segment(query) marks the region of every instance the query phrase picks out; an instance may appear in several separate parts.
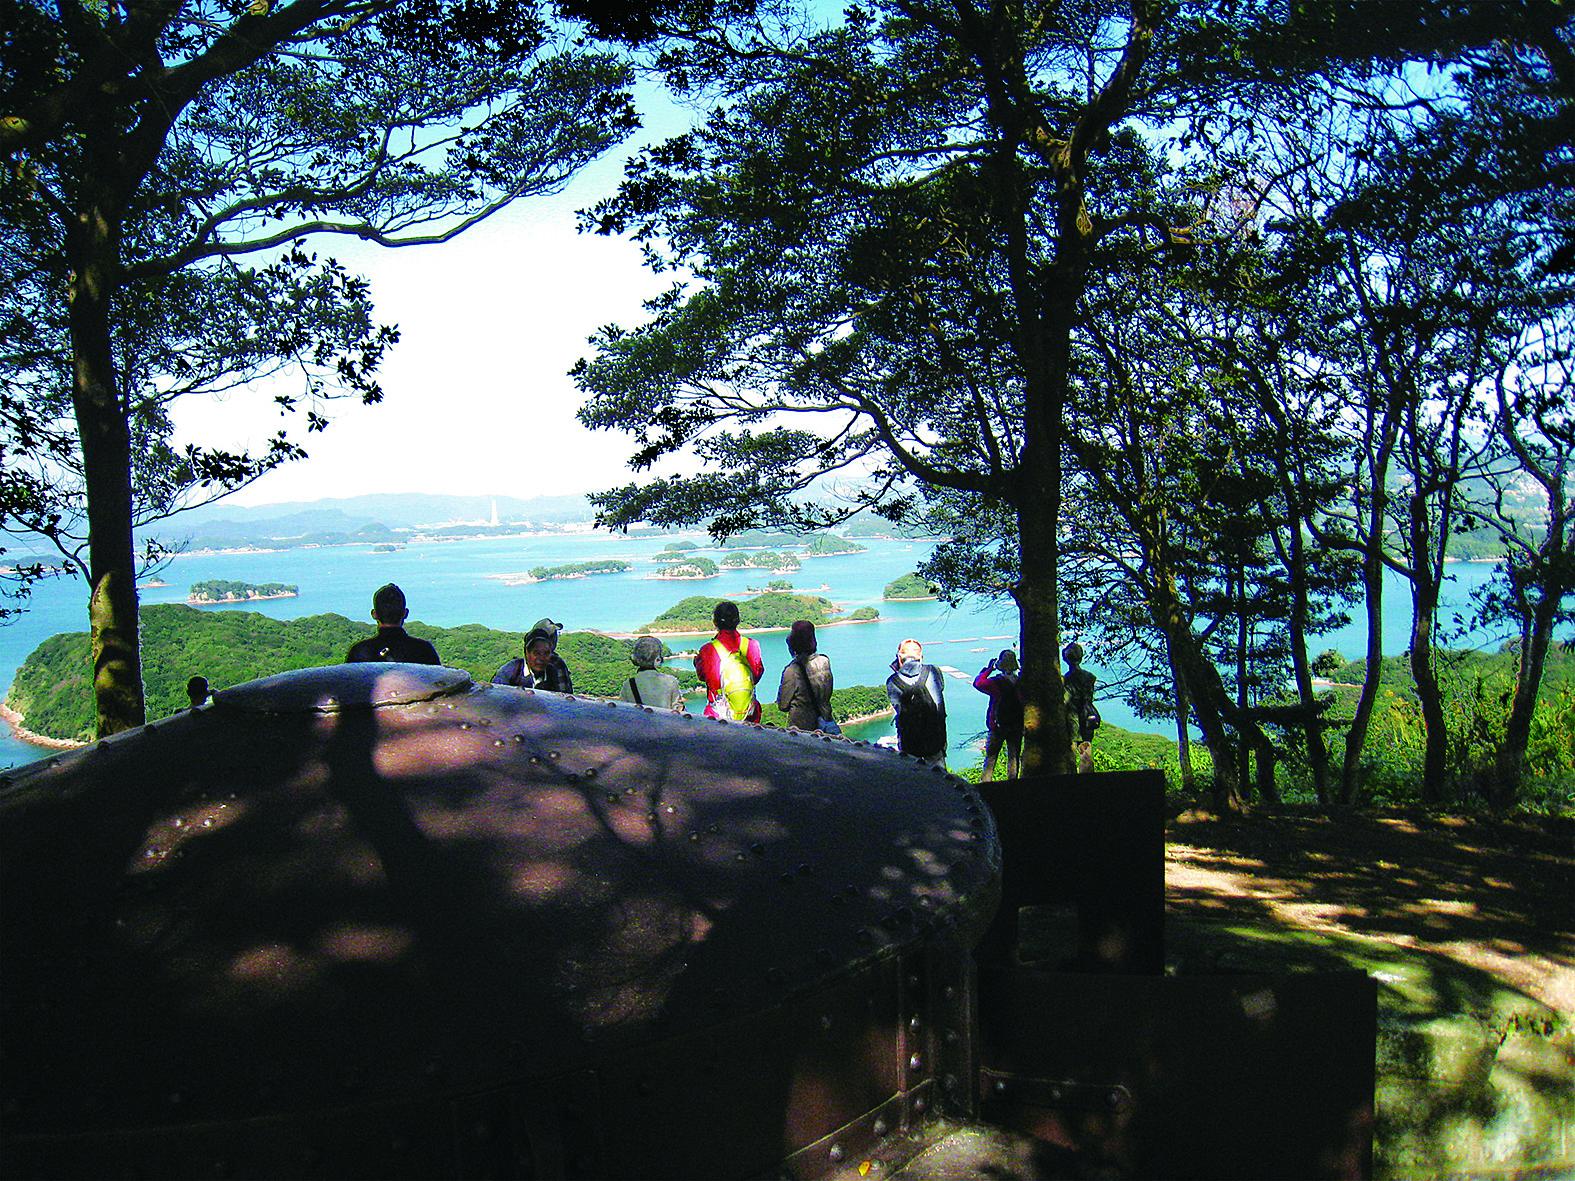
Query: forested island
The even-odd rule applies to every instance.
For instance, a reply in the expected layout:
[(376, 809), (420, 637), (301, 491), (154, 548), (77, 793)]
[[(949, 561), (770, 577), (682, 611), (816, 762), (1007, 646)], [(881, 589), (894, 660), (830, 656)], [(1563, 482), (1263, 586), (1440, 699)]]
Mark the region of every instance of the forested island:
[(800, 569), (801, 563), (797, 556), (773, 551), (731, 551), (720, 560), (721, 567), (729, 569), (751, 568), (767, 570), (778, 573), (791, 573)]
[[(833, 621), (836, 605), (823, 597), (779, 592), (769, 592), (749, 599), (739, 600), (740, 626), (745, 629), (758, 628), (788, 628), (795, 620), (804, 619), (818, 625)], [(654, 632), (708, 632), (714, 630), (712, 611), (720, 599), (706, 596), (689, 596), (672, 607), (640, 630)]]
[(191, 583), (188, 594), (188, 605), (196, 606), (279, 599), (298, 597), (298, 586), (293, 584), (272, 583), (254, 584), (239, 581), (214, 579)]
[(697, 580), (717, 577), (720, 571), (716, 563), (708, 558), (697, 556), (689, 556), (680, 561), (670, 563), (649, 577), (671, 580)]
[(540, 566), (532, 568), (529, 572), (530, 577), (537, 581), (578, 578), (602, 574), (620, 573), (631, 569), (631, 563), (623, 560), (610, 559), (598, 561), (588, 561), (550, 566)]
[(836, 556), (866, 552), (867, 547), (859, 543), (834, 534), (814, 536), (805, 548), (805, 557)]
[(916, 572), (899, 577), (887, 584), (883, 591), (883, 598), (892, 601), (909, 601), (928, 600), (936, 597), (939, 589), (936, 585), (922, 578)]

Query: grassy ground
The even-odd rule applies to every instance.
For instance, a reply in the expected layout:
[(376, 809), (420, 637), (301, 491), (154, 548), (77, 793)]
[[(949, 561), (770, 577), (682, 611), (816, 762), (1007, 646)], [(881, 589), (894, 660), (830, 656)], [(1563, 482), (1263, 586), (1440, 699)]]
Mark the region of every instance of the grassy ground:
[(1380, 984), (1377, 1152), (1381, 1177), (1575, 1175), (1575, 824), (1566, 819), (1496, 820), (1399, 812), (1338, 818), (1282, 811), (1227, 818), (1184, 812), (1170, 823), (1167, 853), (1167, 941), (1174, 970), (1200, 972), (1356, 967), (1373, 974)]

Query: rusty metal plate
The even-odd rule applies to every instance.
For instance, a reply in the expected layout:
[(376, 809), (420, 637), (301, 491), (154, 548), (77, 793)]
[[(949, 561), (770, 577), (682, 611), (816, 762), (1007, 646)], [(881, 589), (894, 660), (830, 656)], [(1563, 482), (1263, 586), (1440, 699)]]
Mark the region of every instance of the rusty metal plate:
[(990, 919), (1000, 882), (993, 822), (972, 788), (906, 757), (856, 744), (503, 687), (455, 685), (448, 670), (350, 665), (286, 675), (228, 692), (223, 701), (0, 779), (0, 1020), (4, 1026), (0, 1127), (7, 1143), (309, 1114), (393, 1109), (597, 1071), (635, 1051), (784, 1004), (937, 938), (969, 946)]

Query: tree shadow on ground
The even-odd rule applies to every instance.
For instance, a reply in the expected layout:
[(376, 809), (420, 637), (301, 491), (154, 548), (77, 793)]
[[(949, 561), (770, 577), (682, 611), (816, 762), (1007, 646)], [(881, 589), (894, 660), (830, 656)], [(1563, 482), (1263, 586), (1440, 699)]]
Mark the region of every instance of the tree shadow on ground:
[(1515, 1171), (1570, 1163), (1575, 1112), (1575, 857), (1571, 853), (1575, 824), (1564, 820), (1503, 820), (1434, 816), (1411, 812), (1339, 817), (1281, 812), (1235, 818), (1185, 813), (1169, 825), (1167, 851), (1167, 958), (1172, 972), (1207, 972), (1363, 969), (1380, 981), (1378, 1156), (1380, 1176), (1403, 1177), (1509, 1167)]

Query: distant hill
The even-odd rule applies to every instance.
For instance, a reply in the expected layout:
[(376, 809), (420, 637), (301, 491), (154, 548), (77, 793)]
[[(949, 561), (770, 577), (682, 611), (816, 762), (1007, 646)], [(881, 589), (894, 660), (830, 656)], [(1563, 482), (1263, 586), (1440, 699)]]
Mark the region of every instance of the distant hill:
[[(385, 544), (409, 538), (414, 531), (438, 537), (515, 532), (524, 527), (559, 526), (589, 523), (595, 516), (584, 496), (554, 496), (525, 499), (415, 494), (377, 494), (358, 497), (250, 506), (223, 502), (180, 515), (147, 531), (152, 537), (190, 549), (294, 548), (302, 546), (348, 544)], [(495, 503), (498, 525), (490, 525)]]
[[(339, 663), (351, 644), (373, 633), (371, 627), (333, 613), (283, 621), (248, 611), (208, 612), (184, 605), (166, 604), (143, 607), (140, 615), (145, 687), (150, 721), (186, 708), (185, 683), (191, 675), (203, 675), (216, 690), (282, 671)], [(94, 730), (89, 637), (84, 631), (52, 635), (37, 647), (18, 671), (7, 700), (25, 718), (26, 728), (48, 737), (87, 740)], [(523, 634), (473, 625), (439, 629), (415, 622), (408, 631), (433, 642), (447, 665), (467, 670), (477, 681), (488, 681), (501, 664), (522, 652)], [(630, 657), (634, 641), (572, 631), (561, 636), (559, 647), (579, 692), (614, 697), (634, 670)], [(670, 669), (688, 689), (699, 683), (687, 661), (675, 661)]]

